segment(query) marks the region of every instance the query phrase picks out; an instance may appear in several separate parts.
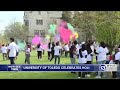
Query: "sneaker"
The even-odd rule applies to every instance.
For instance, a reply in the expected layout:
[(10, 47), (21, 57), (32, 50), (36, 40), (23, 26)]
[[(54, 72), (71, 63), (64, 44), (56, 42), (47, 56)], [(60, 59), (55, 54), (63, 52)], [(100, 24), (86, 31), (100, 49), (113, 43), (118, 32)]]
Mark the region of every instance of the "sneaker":
[(77, 77), (80, 79), (82, 77)]
[(101, 76), (97, 76), (94, 78), (101, 78)]
[(86, 77), (90, 77), (90, 74), (87, 74)]

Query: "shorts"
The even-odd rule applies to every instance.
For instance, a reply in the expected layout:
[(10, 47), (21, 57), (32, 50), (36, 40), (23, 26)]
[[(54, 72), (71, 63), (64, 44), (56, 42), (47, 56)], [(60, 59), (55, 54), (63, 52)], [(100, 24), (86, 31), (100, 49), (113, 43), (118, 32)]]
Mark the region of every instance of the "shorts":
[(18, 56), (19, 52), (16, 52), (16, 56)]

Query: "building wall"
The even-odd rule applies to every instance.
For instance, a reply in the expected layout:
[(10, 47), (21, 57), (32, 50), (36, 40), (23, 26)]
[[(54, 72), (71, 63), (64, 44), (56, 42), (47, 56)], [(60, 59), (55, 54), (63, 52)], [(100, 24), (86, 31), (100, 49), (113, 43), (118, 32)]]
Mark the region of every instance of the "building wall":
[[(28, 41), (30, 42), (34, 36), (35, 32), (35, 30), (39, 31), (37, 30), (43, 30), (45, 33), (46, 35), (48, 33), (49, 25), (55, 20), (57, 20), (58, 23), (62, 15), (62, 11), (25, 11), (24, 14), (24, 22), (28, 23), (25, 25), (28, 25), (29, 31), (28, 37), (29, 35)], [(43, 20), (43, 25), (36, 25), (36, 20)], [(38, 13), (41, 12), (40, 14)]]

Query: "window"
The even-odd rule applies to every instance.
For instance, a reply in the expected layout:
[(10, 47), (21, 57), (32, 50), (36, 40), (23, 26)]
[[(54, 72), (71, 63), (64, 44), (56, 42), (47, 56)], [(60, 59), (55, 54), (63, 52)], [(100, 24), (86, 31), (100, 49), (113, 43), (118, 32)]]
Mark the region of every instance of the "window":
[(41, 37), (45, 37), (45, 30), (35, 30), (34, 33), (34, 35), (40, 35)]
[(34, 35), (39, 35), (39, 30), (35, 30), (34, 33)]
[(41, 15), (41, 11), (38, 11), (38, 14)]
[(45, 30), (40, 30), (40, 36), (44, 37), (45, 35)]
[(36, 20), (36, 25), (43, 25), (43, 20)]

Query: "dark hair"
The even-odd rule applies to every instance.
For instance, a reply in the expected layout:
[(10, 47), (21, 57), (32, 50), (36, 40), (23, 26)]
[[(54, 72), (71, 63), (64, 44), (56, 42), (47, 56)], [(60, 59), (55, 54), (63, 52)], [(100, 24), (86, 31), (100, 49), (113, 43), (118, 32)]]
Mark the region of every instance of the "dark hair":
[(52, 43), (52, 48), (50, 49), (54, 50), (55, 45), (53, 41)]
[(4, 45), (5, 44), (1, 45), (4, 46)]
[(85, 44), (82, 44), (81, 50), (80, 48), (79, 50), (79, 54), (81, 58), (83, 57), (82, 52), (82, 51), (86, 50), (86, 48)]
[(105, 43), (104, 42), (100, 42), (100, 46), (104, 48), (106, 47)]
[(76, 39), (73, 43), (74, 43), (75, 46), (77, 43)]
[(59, 42), (56, 42), (56, 46), (60, 45), (59, 44)]
[(50, 48), (51, 43), (49, 41), (48, 46), (49, 50)]
[(40, 46), (40, 42), (37, 46), (38, 49)]
[(14, 38), (10, 38), (11, 41), (14, 42)]
[(92, 50), (90, 46), (92, 44), (89, 43), (87, 44), (86, 45), (86, 49), (88, 53), (88, 54), (92, 53)]
[(120, 48), (120, 45), (117, 47)]

